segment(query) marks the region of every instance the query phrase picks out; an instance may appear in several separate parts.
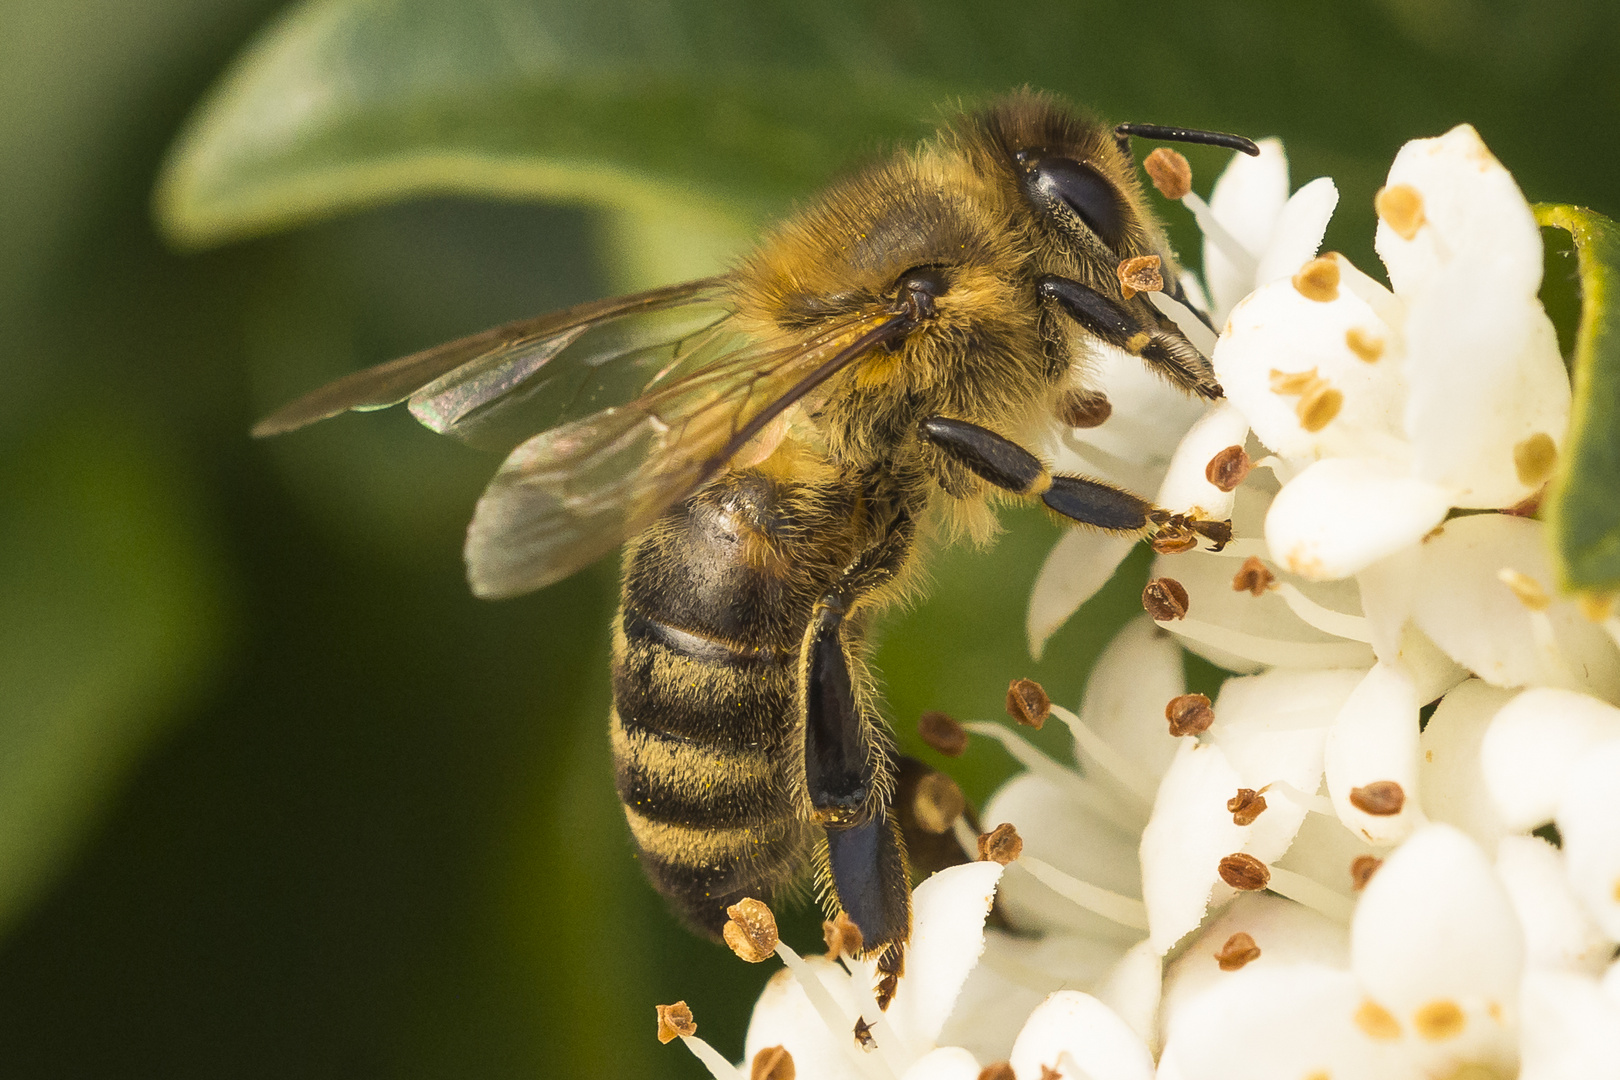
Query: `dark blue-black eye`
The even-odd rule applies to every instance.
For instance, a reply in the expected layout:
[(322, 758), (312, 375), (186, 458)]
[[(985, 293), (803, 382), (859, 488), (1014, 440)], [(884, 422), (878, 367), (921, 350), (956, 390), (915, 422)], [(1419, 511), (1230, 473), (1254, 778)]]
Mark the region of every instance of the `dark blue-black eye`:
[(1059, 200), (1075, 213), (1108, 247), (1119, 250), (1124, 235), (1124, 213), (1119, 195), (1112, 184), (1090, 165), (1068, 158), (1025, 151), (1018, 156), (1024, 168), (1026, 189), (1038, 204)]

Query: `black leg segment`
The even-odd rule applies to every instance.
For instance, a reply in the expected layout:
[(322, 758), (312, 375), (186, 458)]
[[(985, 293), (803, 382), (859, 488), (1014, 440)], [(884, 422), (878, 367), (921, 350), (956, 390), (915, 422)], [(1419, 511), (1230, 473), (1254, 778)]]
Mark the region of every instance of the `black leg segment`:
[(1224, 396), (1209, 361), (1185, 336), (1178, 327), (1141, 296), (1122, 302), (1074, 280), (1054, 275), (1042, 276), (1036, 288), (1041, 299), (1052, 301), (1087, 332), (1148, 362), (1174, 383), (1208, 400)]
[(935, 416), (922, 423), (922, 434), (930, 442), (943, 449), (977, 475), (999, 488), (1021, 494), (1032, 494), (1044, 489), (1050, 478), (1046, 467), (1029, 451), (983, 427), (964, 421)]
[(1070, 519), (1105, 530), (1123, 532), (1141, 531), (1149, 526), (1153, 505), (1137, 496), (1099, 481), (1069, 476), (1053, 477), (1051, 488), (1040, 497), (1049, 508)]
[(841, 907), (860, 929), (868, 950), (905, 941), (910, 929), (909, 884), (898, 824), (890, 817), (873, 818), (851, 827), (826, 829), (829, 873)]

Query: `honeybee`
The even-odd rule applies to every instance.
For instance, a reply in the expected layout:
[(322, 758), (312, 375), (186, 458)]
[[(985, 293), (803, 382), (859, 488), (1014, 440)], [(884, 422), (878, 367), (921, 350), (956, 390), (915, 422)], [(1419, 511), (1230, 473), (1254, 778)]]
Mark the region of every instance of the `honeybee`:
[(718, 938), (729, 906), (747, 895), (769, 901), (816, 871), (829, 912), (854, 920), (891, 996), (911, 924), (906, 847), (894, 801), (898, 759), (866, 659), (870, 621), (917, 585), (918, 543), (943, 521), (983, 525), (993, 499), (1034, 498), (1074, 523), (1147, 537), (1229, 537), (1229, 524), (1174, 515), (1098, 479), (1057, 475), (1020, 443), (1087, 400), (1086, 361), (1101, 344), (1129, 351), (1190, 395), (1221, 397), (1210, 363), (1146, 295), (1122, 287), (1120, 263), (1157, 255), (1166, 293), (1185, 303), (1170, 250), (1135, 174), (1131, 135), (1255, 149), (1238, 136), (1137, 125), (1106, 127), (1027, 90), (950, 123), (932, 140), (836, 183), (723, 275), (590, 304), (503, 326), (348, 376), (277, 411), (253, 430), (264, 437), (344, 412), (401, 403), (432, 431), (515, 445), (476, 505), (464, 548), (470, 585), (479, 597), (510, 597), (552, 584), (626, 543), (613, 641), (611, 735), (618, 793), (646, 874), (687, 925)]

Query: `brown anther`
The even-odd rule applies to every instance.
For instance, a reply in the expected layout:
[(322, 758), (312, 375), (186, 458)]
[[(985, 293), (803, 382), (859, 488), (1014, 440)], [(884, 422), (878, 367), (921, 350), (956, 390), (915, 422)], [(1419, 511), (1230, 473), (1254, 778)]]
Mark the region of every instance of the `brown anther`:
[(1232, 445), (1222, 450), (1212, 457), (1206, 466), (1205, 475), (1208, 482), (1222, 492), (1231, 492), (1244, 481), (1252, 469), (1252, 461), (1242, 445)]
[(1136, 294), (1162, 291), (1164, 283), (1160, 268), (1161, 262), (1159, 255), (1144, 255), (1125, 259), (1118, 264), (1116, 272), (1121, 284), (1124, 298), (1129, 299)]
[(1521, 483), (1527, 487), (1537, 487), (1552, 476), (1557, 460), (1557, 447), (1550, 435), (1544, 432), (1536, 432), (1513, 447), (1513, 456), (1516, 474)]
[(1284, 371), (1272, 368), (1269, 373), (1269, 388), (1272, 393), (1283, 395), (1303, 395), (1323, 382), (1315, 367), (1305, 371)]
[(1151, 152), (1143, 162), (1143, 166), (1155, 186), (1166, 199), (1179, 200), (1191, 192), (1191, 168), (1186, 158), (1178, 152), (1166, 147), (1160, 147)]
[(939, 772), (929, 772), (917, 782), (913, 800), (913, 811), (917, 825), (925, 831), (937, 835), (947, 832), (961, 816), (966, 808), (965, 796), (958, 785), (951, 777)]
[(881, 1011), (887, 1011), (891, 1004), (897, 991), (898, 983), (898, 974), (890, 972), (883, 975), (879, 980), (875, 990), (876, 1003)]
[(917, 725), (918, 735), (928, 746), (949, 757), (960, 757), (967, 748), (969, 737), (964, 727), (948, 714), (938, 711), (929, 711), (920, 714)]
[(1352, 788), (1348, 799), (1355, 808), (1374, 816), (1392, 816), (1401, 812), (1405, 801), (1404, 791), (1397, 782), (1384, 780), (1371, 783), (1365, 786)]
[(1040, 730), (1051, 711), (1050, 699), (1039, 683), (1025, 677), (1009, 682), (1006, 700), (1006, 712), (1020, 724)]
[(1142, 607), (1156, 621), (1169, 621), (1183, 619), (1189, 610), (1189, 598), (1185, 587), (1177, 580), (1167, 577), (1151, 579), (1142, 594)]
[(1250, 556), (1242, 564), (1232, 580), (1232, 591), (1247, 591), (1256, 597), (1262, 596), (1275, 581), (1275, 577), (1258, 556)]
[(1404, 240), (1411, 241), (1426, 221), (1422, 196), (1415, 188), (1407, 185), (1395, 185), (1382, 188), (1375, 194), (1375, 210), (1379, 218), (1391, 227), (1394, 232)]
[(833, 920), (823, 921), (823, 933), (829, 957), (835, 958), (841, 955), (856, 957), (862, 953), (864, 945), (862, 930), (846, 913), (841, 911)]
[(1363, 890), (1376, 872), (1381, 867), (1383, 860), (1371, 855), (1360, 855), (1353, 859), (1350, 865), (1350, 873), (1353, 891), (1359, 892)]
[(1234, 825), (1245, 826), (1252, 824), (1267, 808), (1267, 802), (1264, 795), (1253, 789), (1240, 788), (1235, 796), (1227, 801), (1226, 807), (1233, 817)]
[(1016, 1074), (1009, 1062), (1003, 1061), (984, 1066), (975, 1080), (1016, 1080)]
[(1345, 339), (1347, 347), (1361, 360), (1367, 363), (1373, 363), (1381, 359), (1385, 346), (1384, 341), (1371, 333), (1358, 327), (1352, 327), (1346, 331)]
[(981, 834), (978, 839), (978, 861), (992, 861), (1006, 865), (1020, 857), (1024, 843), (1012, 823), (1002, 823), (989, 833)]
[(1112, 409), (1109, 399), (1100, 392), (1069, 390), (1060, 396), (1055, 412), (1060, 422), (1072, 428), (1088, 429), (1098, 427), (1110, 418)]
[(1331, 253), (1312, 259), (1293, 275), (1292, 282), (1294, 289), (1307, 299), (1318, 302), (1330, 302), (1338, 298), (1341, 273), (1338, 261)]
[(1161, 528), (1149, 542), (1152, 549), (1158, 554), (1179, 554), (1195, 549), (1198, 543), (1198, 534), (1183, 525), (1170, 525)]
[(791, 1055), (781, 1044), (773, 1047), (763, 1048), (754, 1055), (750, 1070), (750, 1080), (795, 1080), (796, 1068)]
[(1062, 1080), (1063, 1075), (1059, 1069), (1044, 1064), (1040, 1064), (1041, 1074), (1040, 1080)]
[(1533, 518), (1537, 516), (1546, 491), (1545, 485), (1518, 502), (1499, 511), (1502, 515), (1527, 518)]
[(1577, 606), (1584, 618), (1592, 622), (1603, 622), (1615, 613), (1617, 594), (1589, 591), (1584, 591), (1576, 594), (1575, 599)]
[(1228, 885), (1240, 891), (1256, 891), (1266, 888), (1270, 879), (1270, 871), (1262, 861), (1247, 853), (1233, 853), (1222, 858), (1218, 865), (1219, 876)]
[(854, 1026), (853, 1035), (856, 1042), (864, 1049), (869, 1050), (875, 1047), (875, 1040), (872, 1035), (870, 1027), (863, 1018), (857, 1020)]
[(1169, 731), (1172, 736), (1179, 737), (1197, 735), (1209, 729), (1215, 718), (1210, 699), (1202, 693), (1190, 693), (1171, 698), (1165, 708), (1165, 716), (1169, 724)]
[(1338, 415), (1344, 405), (1344, 394), (1324, 381), (1301, 396), (1295, 410), (1303, 429), (1313, 433), (1321, 430)]
[(657, 1035), (660, 1043), (666, 1044), (678, 1037), (695, 1035), (697, 1029), (691, 1011), (686, 1002), (682, 1000), (670, 1005), (656, 1005)]
[(1531, 611), (1544, 611), (1551, 605), (1551, 599), (1540, 583), (1530, 576), (1511, 568), (1505, 567), (1498, 571), (1498, 579), (1509, 588), (1524, 607)]
[(723, 937), (726, 943), (740, 958), (752, 963), (761, 962), (774, 954), (779, 939), (776, 921), (769, 907), (763, 902), (753, 898), (744, 898), (726, 908), (728, 920), (723, 929)]
[(1231, 935), (1218, 953), (1213, 955), (1222, 971), (1237, 971), (1259, 957), (1261, 953), (1252, 936), (1244, 932), (1239, 932)]

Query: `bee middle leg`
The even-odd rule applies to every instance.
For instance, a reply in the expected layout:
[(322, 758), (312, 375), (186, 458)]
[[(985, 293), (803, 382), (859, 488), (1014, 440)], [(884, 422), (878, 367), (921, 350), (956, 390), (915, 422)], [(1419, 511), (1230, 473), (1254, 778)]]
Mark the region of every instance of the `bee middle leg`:
[(1139, 532), (1154, 538), (1162, 534), (1186, 536), (1188, 545), (1196, 542), (1195, 534), (1211, 539), (1219, 548), (1231, 540), (1231, 522), (1191, 517), (1167, 511), (1136, 495), (1102, 481), (1081, 477), (1052, 474), (1035, 454), (991, 430), (969, 422), (936, 416), (922, 422), (923, 437), (987, 482), (1015, 494), (1039, 497), (1049, 509), (1075, 521), (1113, 532)]
[(860, 927), (867, 952), (880, 952), (879, 968), (887, 974), (899, 974), (910, 928), (909, 883), (900, 825), (890, 810), (894, 768), (880, 721), (857, 690), (846, 632), (847, 618), (862, 598), (892, 580), (907, 556), (916, 532), (913, 520), (903, 514), (880, 540), (855, 560), (817, 603), (804, 641), (803, 664), (806, 781), (813, 817), (825, 830), (828, 874), (840, 907)]

